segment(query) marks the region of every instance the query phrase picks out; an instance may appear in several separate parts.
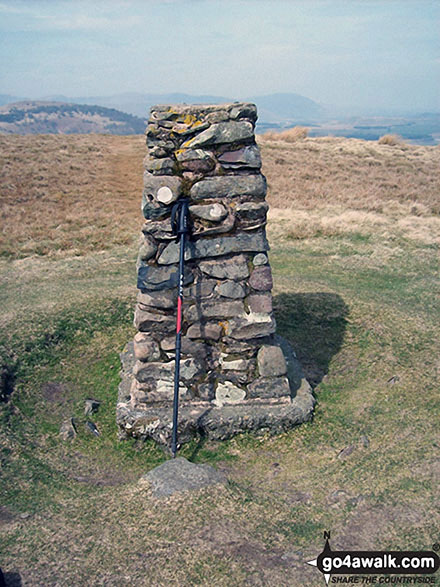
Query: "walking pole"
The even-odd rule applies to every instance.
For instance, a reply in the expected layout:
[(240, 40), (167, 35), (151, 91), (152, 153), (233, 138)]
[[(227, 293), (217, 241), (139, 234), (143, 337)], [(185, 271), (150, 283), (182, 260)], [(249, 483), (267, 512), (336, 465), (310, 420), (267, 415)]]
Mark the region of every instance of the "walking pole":
[(172, 440), (171, 446), (172, 458), (176, 457), (178, 447), (177, 442), (178, 411), (179, 393), (180, 367), (181, 343), (182, 306), (183, 300), (184, 266), (185, 243), (186, 237), (190, 231), (188, 205), (188, 199), (180, 199), (174, 206), (172, 210), (171, 221), (173, 233), (177, 236), (177, 243), (180, 239), (179, 264), (179, 276), (178, 287), (177, 310), (176, 335), (176, 346), (175, 363), (174, 386), (173, 411), (173, 417)]

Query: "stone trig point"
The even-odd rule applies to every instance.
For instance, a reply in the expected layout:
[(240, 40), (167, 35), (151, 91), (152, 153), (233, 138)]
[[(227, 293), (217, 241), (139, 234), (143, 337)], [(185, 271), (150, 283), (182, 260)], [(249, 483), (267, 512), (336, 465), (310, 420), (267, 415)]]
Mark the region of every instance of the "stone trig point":
[(117, 408), (117, 422), (122, 437), (152, 438), (167, 447), (171, 439), (179, 246), (172, 232), (170, 215), (174, 203), (180, 198), (188, 198), (193, 235), (186, 246), (184, 284), (183, 325), (179, 419), (179, 442), (185, 442), (197, 435), (223, 440), (239, 432), (262, 429), (281, 432), (311, 418), (314, 404), (312, 391), (288, 342), (277, 336), (272, 307), (272, 278), (265, 230), (267, 210), (265, 177), (260, 173), (261, 159), (254, 133), (256, 106), (247, 102), (217, 105), (169, 105), (152, 107), (148, 126), (142, 209), (145, 219), (138, 261), (138, 294), (134, 322), (138, 332), (122, 355), (123, 368)]

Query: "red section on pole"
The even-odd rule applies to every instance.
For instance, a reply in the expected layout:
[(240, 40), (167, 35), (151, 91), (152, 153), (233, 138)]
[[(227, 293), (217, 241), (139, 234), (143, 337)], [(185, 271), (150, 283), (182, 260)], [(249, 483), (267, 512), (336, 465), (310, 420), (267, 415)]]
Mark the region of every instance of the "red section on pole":
[(177, 327), (176, 332), (179, 333), (181, 329), (182, 309), (182, 300), (179, 296), (177, 302)]

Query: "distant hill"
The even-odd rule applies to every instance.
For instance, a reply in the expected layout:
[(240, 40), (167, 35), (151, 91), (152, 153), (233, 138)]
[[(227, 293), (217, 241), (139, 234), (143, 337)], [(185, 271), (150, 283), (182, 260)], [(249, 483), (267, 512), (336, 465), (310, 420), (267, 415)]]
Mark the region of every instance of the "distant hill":
[(189, 104), (198, 103), (221, 103), (235, 101), (228, 97), (209, 95), (191, 95), (183, 93), (171, 93), (163, 94), (151, 93), (145, 94), (133, 92), (127, 92), (109, 96), (76, 97), (70, 98), (63, 96), (48, 96), (44, 99), (73, 103), (100, 105), (104, 107), (117, 109), (134, 115), (143, 118), (148, 118), (149, 111), (152, 106), (158, 104), (164, 104), (185, 103)]
[(0, 107), (0, 133), (17, 134), (74, 134), (79, 133), (84, 134), (97, 133), (123, 135), (136, 134), (143, 134), (146, 124), (145, 120), (133, 115), (122, 112), (116, 109), (93, 105), (76, 104), (61, 102), (33, 101), (17, 102)]
[(26, 100), (26, 98), (14, 96), (7, 94), (0, 94), (0, 106), (16, 102), (18, 102)]
[[(148, 117), (151, 106), (158, 104), (164, 104), (185, 103), (189, 104), (202, 103), (220, 103), (236, 101), (236, 97), (230, 97), (211, 95), (193, 95), (182, 93), (172, 93), (162, 94), (150, 93), (146, 94), (131, 92), (108, 96), (79, 97), (71, 98), (63, 96), (49, 96), (44, 99), (85, 104), (95, 104), (106, 107), (115, 108), (144, 118)], [(269, 95), (248, 97), (243, 99), (257, 104), (259, 115), (259, 123), (303, 123), (320, 120), (326, 115), (324, 108), (314, 101), (306, 97), (293, 93), (278, 93)]]
[(256, 103), (258, 107), (259, 115), (260, 122), (283, 122), (306, 123), (321, 120), (326, 114), (325, 109), (316, 102), (308, 98), (298, 94), (292, 93), (279, 93), (262, 96), (256, 96), (249, 98), (249, 101)]

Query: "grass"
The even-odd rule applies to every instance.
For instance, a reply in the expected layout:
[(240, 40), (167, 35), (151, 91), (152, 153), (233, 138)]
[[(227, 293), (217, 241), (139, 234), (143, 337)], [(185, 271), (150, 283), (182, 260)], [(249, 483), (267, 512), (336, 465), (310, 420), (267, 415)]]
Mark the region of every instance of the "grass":
[[(172, 498), (165, 502), (155, 501), (137, 478), (166, 458), (155, 445), (118, 441), (114, 414), (118, 382), (119, 352), (134, 333), (131, 324), (135, 290), (136, 241), (123, 242), (121, 233), (139, 230), (139, 217), (127, 229), (115, 221), (130, 208), (117, 199), (112, 210), (115, 231), (98, 250), (86, 237), (60, 252), (56, 239), (44, 255), (20, 243), (0, 261), (2, 309), (0, 345), (13, 373), (15, 390), (7, 403), (1, 405), (0, 457), (2, 466), (0, 522), (0, 565), (11, 582), (19, 576), (25, 585), (322, 585), (320, 573), (304, 563), (322, 552), (324, 530), (331, 530), (333, 549), (429, 549), (439, 538), (439, 420), (438, 381), (439, 361), (438, 247), (431, 230), (437, 218), (432, 193), (424, 193), (424, 175), (438, 151), (413, 146), (403, 151), (403, 161), (420, 156), (425, 163), (405, 176), (420, 196), (413, 200), (402, 185), (398, 196), (383, 195), (383, 209), (350, 191), (371, 189), (354, 176), (351, 158), (359, 157), (361, 179), (366, 159), (352, 152), (355, 146), (363, 154), (372, 147), (338, 139), (338, 145), (329, 139), (305, 139), (293, 144), (263, 144), (263, 159), (271, 187), (272, 216), (268, 229), (275, 286), (274, 303), (279, 332), (292, 341), (318, 399), (314, 421), (277, 437), (243, 435), (226, 442), (193, 441), (181, 453), (195, 462), (209, 462), (229, 475), (230, 486)], [(337, 222), (336, 207), (330, 211), (328, 199), (315, 197), (313, 206), (299, 191), (305, 186), (312, 190), (313, 178), (297, 185), (293, 179), (305, 176), (320, 158), (329, 182), (336, 165), (346, 165), (344, 182), (333, 185), (337, 205), (353, 214)], [(72, 137), (79, 146), (113, 150), (112, 158), (126, 157), (139, 138)], [(102, 433), (98, 439), (85, 430), (84, 400), (89, 396), (102, 401), (99, 411), (89, 417)], [(293, 210), (277, 211), (277, 173), (288, 180), (290, 167), (296, 169), (284, 194)], [(78, 425), (74, 442), (59, 440), (60, 422), (72, 416)], [(43, 147), (55, 150), (71, 137), (44, 137)], [(384, 171), (380, 165), (370, 167), (371, 184), (378, 186)], [(83, 206), (83, 225), (94, 224), (96, 209)], [(388, 162), (388, 149), (401, 149), (382, 145), (373, 158)], [(420, 222), (418, 232), (398, 223), (404, 218)], [(304, 232), (297, 231), (299, 217), (304, 220)], [(410, 214), (409, 203), (422, 213)], [(113, 190), (111, 179), (102, 193)]]

